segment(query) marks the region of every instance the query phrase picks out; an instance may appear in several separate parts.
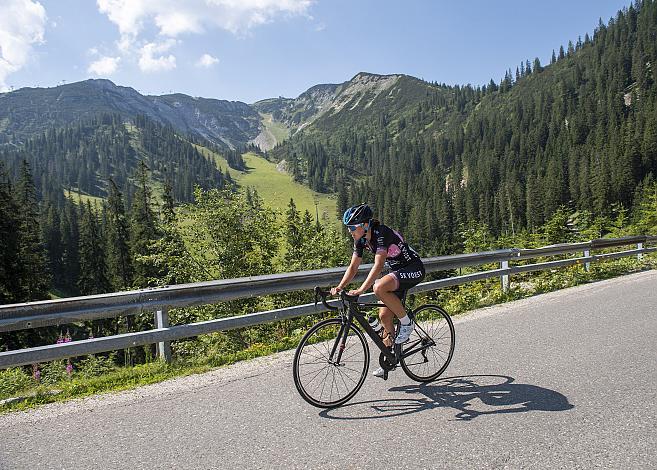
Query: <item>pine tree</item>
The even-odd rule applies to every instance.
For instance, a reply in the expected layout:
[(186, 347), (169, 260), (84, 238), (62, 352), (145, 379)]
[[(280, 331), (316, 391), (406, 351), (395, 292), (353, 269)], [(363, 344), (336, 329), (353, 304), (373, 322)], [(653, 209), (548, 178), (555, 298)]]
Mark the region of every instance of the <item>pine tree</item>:
[(61, 260), (62, 272), (61, 286), (72, 294), (79, 294), (78, 281), (80, 273), (79, 254), (79, 224), (78, 211), (73, 203), (67, 200), (65, 204), (60, 220), (60, 231), (62, 243), (62, 256)]
[(21, 300), (19, 278), (17, 274), (21, 265), (19, 257), (19, 239), (17, 230), (18, 222), (16, 218), (18, 211), (17, 205), (13, 197), (13, 190), (11, 182), (4, 168), (2, 161), (0, 161), (0, 304), (17, 302)]
[(148, 182), (148, 168), (144, 162), (141, 161), (136, 174), (137, 188), (133, 198), (130, 214), (130, 248), (132, 253), (135, 258), (134, 269), (134, 284), (138, 287), (145, 287), (153, 284), (156, 274), (150, 266), (140, 261), (139, 256), (149, 256), (149, 248), (152, 242), (158, 239), (157, 227), (154, 213), (152, 207), (152, 199), (151, 192)]
[(18, 223), (17, 228), (19, 235), (18, 251), (20, 260), (20, 268), (17, 273), (20, 279), (21, 300), (28, 301), (47, 299), (50, 282), (50, 275), (47, 269), (48, 262), (39, 221), (39, 210), (36, 190), (28, 162), (24, 159), (16, 191), (16, 198), (18, 209)]
[(285, 256), (286, 270), (295, 270), (300, 269), (300, 265), (303, 257), (304, 246), (303, 231), (310, 228), (302, 226), (300, 216), (293, 199), (291, 198), (285, 214), (285, 233), (284, 231), (286, 252)]
[(51, 202), (46, 205), (45, 212), (45, 217), (42, 224), (43, 230), (42, 238), (44, 241), (44, 245), (48, 258), (48, 271), (53, 275), (53, 285), (59, 287), (63, 287), (62, 256), (63, 252), (61, 230), (61, 223), (58, 211), (54, 203)]
[(98, 219), (89, 202), (80, 206), (79, 249), (80, 274), (78, 282), (78, 287), (82, 295), (89, 295), (109, 292), (111, 289), (111, 285), (107, 275), (106, 254), (105, 247), (101, 233)]
[(125, 212), (122, 195), (112, 178), (109, 178), (109, 194), (107, 202), (107, 221), (106, 230), (108, 275), (111, 283), (114, 290), (121, 290), (132, 286), (133, 271), (132, 260), (129, 245), (129, 227)]

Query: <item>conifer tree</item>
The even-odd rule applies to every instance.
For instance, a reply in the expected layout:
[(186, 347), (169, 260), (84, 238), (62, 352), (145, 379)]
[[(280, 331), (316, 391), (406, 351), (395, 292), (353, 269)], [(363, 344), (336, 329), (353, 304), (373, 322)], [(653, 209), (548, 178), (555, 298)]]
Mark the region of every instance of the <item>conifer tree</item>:
[(15, 217), (18, 212), (17, 205), (13, 197), (13, 190), (11, 182), (5, 170), (2, 162), (0, 160), (0, 304), (16, 302), (20, 300), (19, 287), (19, 276), (16, 275), (19, 269), (20, 264), (19, 253), (19, 233), (16, 229), (18, 222)]
[(152, 201), (151, 190), (148, 184), (148, 168), (142, 160), (139, 165), (136, 175), (137, 189), (133, 198), (130, 214), (130, 247), (135, 260), (134, 267), (134, 282), (137, 287), (145, 287), (152, 284), (155, 274), (152, 268), (138, 260), (140, 256), (148, 256), (150, 244), (158, 238), (158, 234), (154, 211), (152, 208)]
[(92, 208), (89, 201), (86, 205), (80, 204), (79, 251), (80, 273), (78, 283), (78, 287), (82, 295), (90, 295), (108, 292), (112, 289), (107, 274), (106, 253), (105, 246), (100, 230), (100, 225), (96, 214)]
[(39, 210), (36, 190), (28, 162), (24, 159), (16, 191), (16, 198), (18, 210), (18, 223), (17, 228), (19, 235), (18, 251), (20, 260), (20, 267), (17, 273), (20, 279), (21, 300), (29, 301), (46, 299), (50, 282), (50, 275), (47, 269), (47, 256), (42, 237), (42, 233), (39, 222)]
[(125, 212), (122, 195), (112, 178), (109, 178), (109, 194), (107, 202), (107, 222), (106, 229), (108, 274), (113, 290), (121, 290), (132, 286), (133, 271), (132, 260), (129, 246), (130, 236), (128, 222)]
[(60, 229), (62, 248), (61, 262), (62, 272), (62, 287), (72, 294), (79, 294), (78, 285), (78, 281), (80, 272), (79, 255), (79, 223), (78, 212), (74, 204), (70, 200), (66, 200), (60, 220)]

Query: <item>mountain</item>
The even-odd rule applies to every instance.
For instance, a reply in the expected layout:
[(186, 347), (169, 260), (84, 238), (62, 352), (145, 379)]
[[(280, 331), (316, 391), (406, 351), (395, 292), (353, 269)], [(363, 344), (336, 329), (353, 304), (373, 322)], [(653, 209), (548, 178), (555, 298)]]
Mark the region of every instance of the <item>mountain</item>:
[(275, 120), (283, 123), (291, 129), (293, 135), (302, 130), (328, 132), (340, 127), (347, 127), (367, 121), (383, 112), (395, 115), (403, 113), (413, 106), (425, 99), (432, 86), (426, 82), (410, 76), (398, 74), (392, 75), (382, 75), (360, 72), (350, 80), (339, 84), (323, 84), (312, 87), (295, 99), (279, 98), (264, 100), (254, 103), (253, 107), (262, 113), (271, 114)]
[[(136, 115), (143, 115), (152, 121), (173, 127), (178, 133), (203, 138), (224, 149), (233, 149), (254, 142), (269, 150), (284, 139), (303, 130), (328, 132), (345, 125), (357, 125), (379, 115), (382, 111), (394, 115), (404, 112), (425, 98), (431, 85), (415, 78), (404, 75), (378, 75), (361, 72), (348, 81), (338, 84), (323, 84), (314, 86), (295, 98), (276, 98), (259, 101), (251, 105), (242, 102), (193, 97), (181, 93), (158, 96), (143, 96), (131, 87), (118, 86), (106, 79), (94, 79), (48, 88), (24, 88), (8, 93), (0, 94), (0, 143), (19, 143), (50, 128), (67, 126), (79, 120), (87, 120), (102, 114), (116, 114), (132, 121)], [(277, 126), (279, 132), (272, 132), (271, 126)]]
[(115, 114), (131, 119), (138, 115), (144, 115), (151, 120), (164, 125), (171, 125), (176, 131), (201, 137), (221, 147), (230, 149), (246, 144), (260, 133), (260, 115), (246, 103), (202, 98), (195, 98), (181, 94), (157, 96), (143, 96), (132, 88), (119, 86), (108, 80), (95, 79), (49, 88), (24, 88), (8, 93), (0, 94), (0, 142), (21, 141), (52, 127), (68, 125), (82, 119), (88, 119), (101, 114)]

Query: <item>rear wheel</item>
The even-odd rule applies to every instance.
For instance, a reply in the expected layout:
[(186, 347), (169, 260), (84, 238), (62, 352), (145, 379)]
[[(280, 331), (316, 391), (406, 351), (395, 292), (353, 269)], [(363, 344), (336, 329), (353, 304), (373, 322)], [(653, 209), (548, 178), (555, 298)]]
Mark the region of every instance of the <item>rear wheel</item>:
[(366, 340), (362, 332), (350, 323), (339, 364), (336, 360), (342, 343), (345, 338), (344, 332), (338, 339), (338, 334), (344, 329), (340, 318), (333, 318), (317, 323), (305, 334), (296, 350), (293, 365), (294, 382), (301, 396), (312, 405), (323, 408), (330, 408), (342, 405), (352, 398), (362, 386), (367, 375), (370, 357)]
[(444, 372), (452, 358), (455, 345), (455, 331), (453, 323), (448, 314), (441, 308), (435, 305), (424, 305), (416, 309), (412, 314), (415, 324), (415, 328), (408, 341), (403, 346), (401, 366), (404, 371), (411, 379), (421, 382), (429, 382), (435, 380)]

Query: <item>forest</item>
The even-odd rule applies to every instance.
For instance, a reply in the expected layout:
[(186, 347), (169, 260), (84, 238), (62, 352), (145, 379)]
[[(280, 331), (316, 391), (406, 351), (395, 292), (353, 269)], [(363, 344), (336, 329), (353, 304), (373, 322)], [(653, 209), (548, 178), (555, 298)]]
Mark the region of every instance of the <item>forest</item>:
[(654, 68), (657, 61), (657, 3), (643, 0), (623, 10), (607, 24), (600, 22), (594, 33), (553, 51), (550, 64), (542, 65), (538, 59), (523, 61), (500, 80), (480, 87), (431, 84), (425, 100), (412, 112), (399, 116), (389, 109), (382, 109), (376, 119), (356, 125), (341, 126), (338, 121), (318, 123), (314, 133), (299, 133), (270, 152), (275, 158), (287, 160), (295, 178), (319, 191), (339, 192), (339, 212), (354, 202), (370, 201), (385, 223), (398, 227), (427, 254), (458, 252), (461, 227), (483, 226), (495, 237), (535, 231), (561, 209), (569, 213), (573, 230), (584, 230), (597, 222), (636, 215), (645, 189), (653, 184), (657, 162), (657, 87)]

